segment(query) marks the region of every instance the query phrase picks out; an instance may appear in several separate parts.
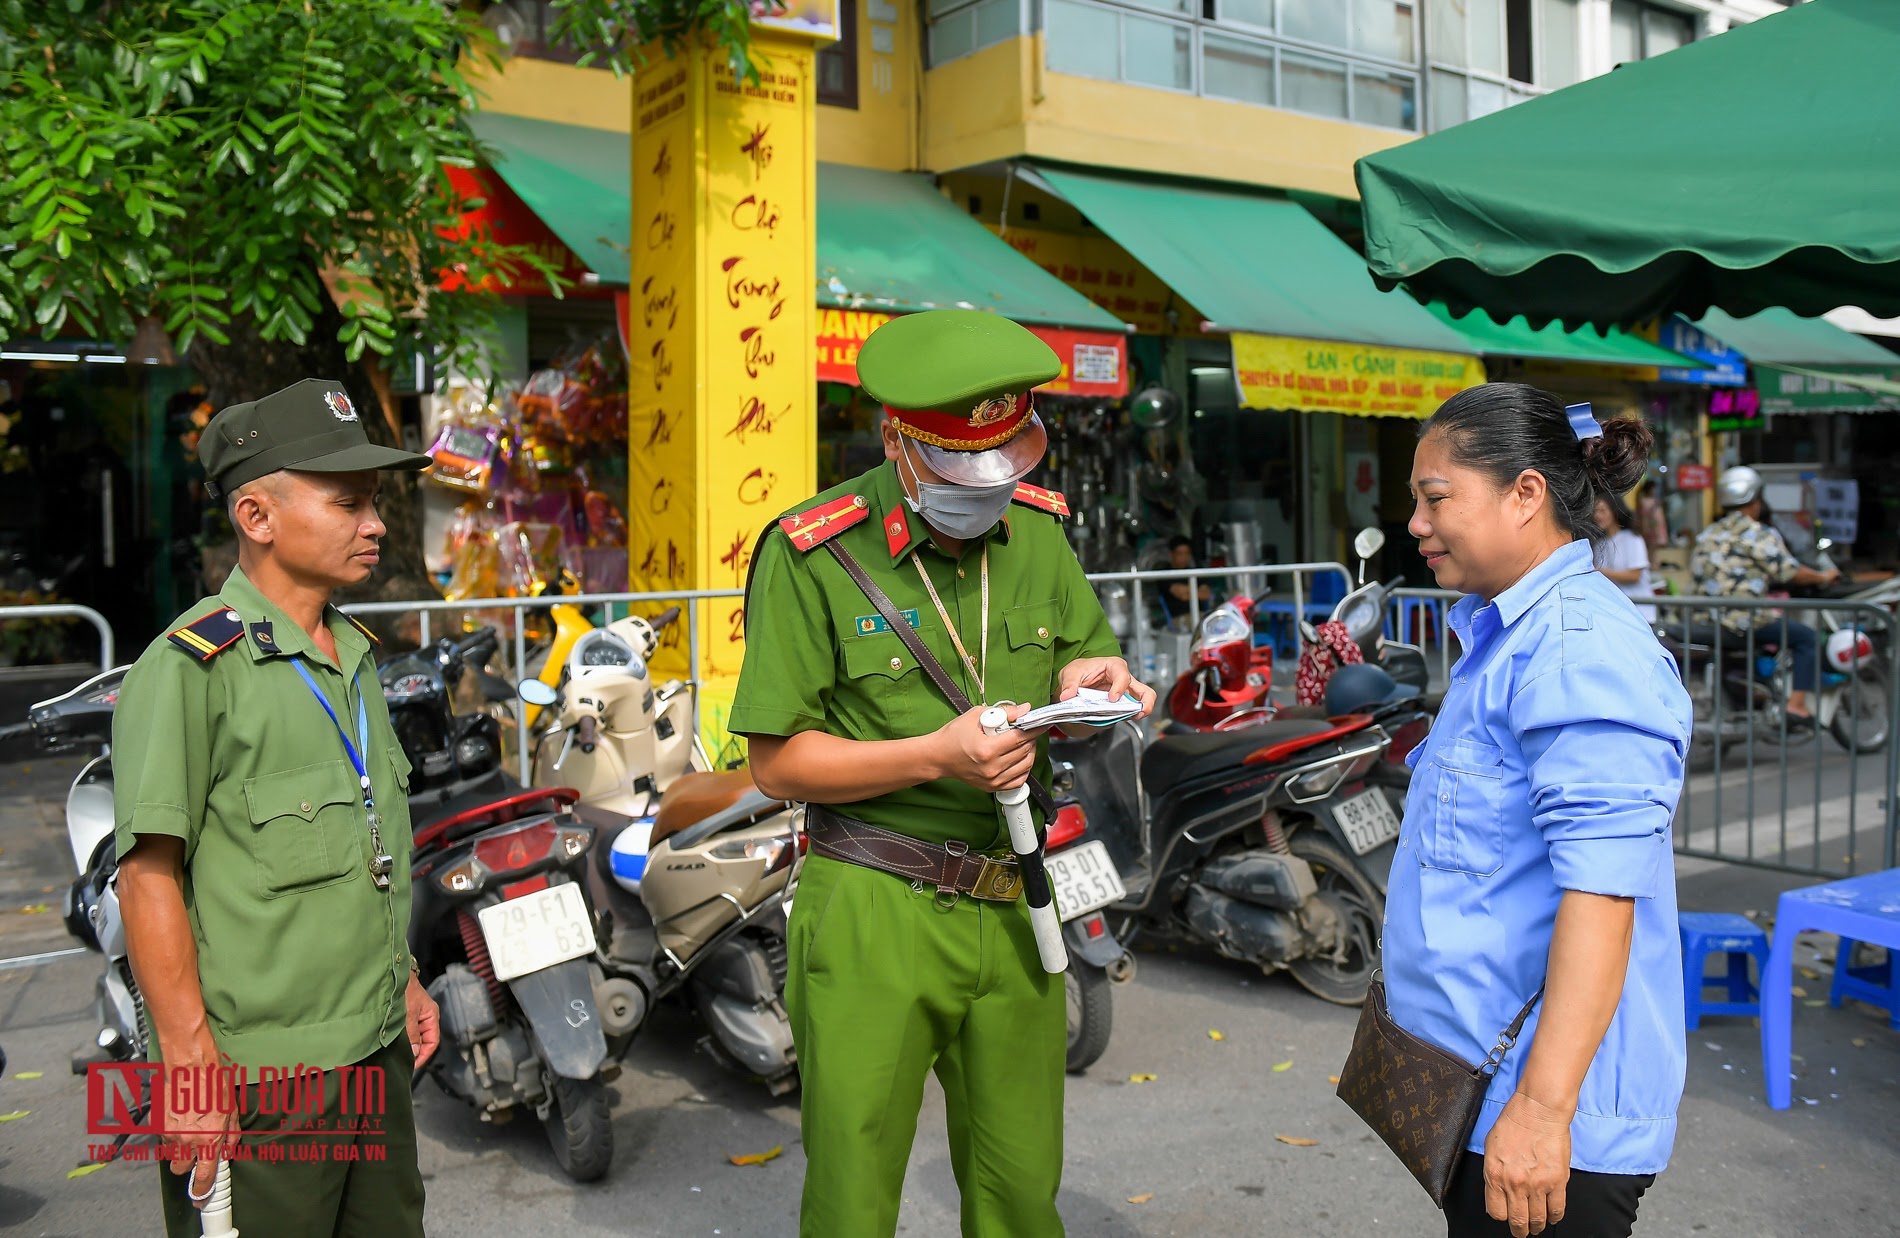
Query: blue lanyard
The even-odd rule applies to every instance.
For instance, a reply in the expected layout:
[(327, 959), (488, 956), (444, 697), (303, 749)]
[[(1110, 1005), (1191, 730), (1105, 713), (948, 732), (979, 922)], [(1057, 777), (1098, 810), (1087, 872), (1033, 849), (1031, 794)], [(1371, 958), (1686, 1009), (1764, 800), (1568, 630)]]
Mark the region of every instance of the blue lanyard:
[(290, 660), (335, 726), (351, 763), (358, 774), (366, 808), (373, 807), (370, 780), (363, 755), (368, 751), (368, 731), (366, 707), (360, 685), (358, 695), (358, 742), (353, 746), (349, 735), (338, 718), (336, 712), (300, 657), (294, 657)]

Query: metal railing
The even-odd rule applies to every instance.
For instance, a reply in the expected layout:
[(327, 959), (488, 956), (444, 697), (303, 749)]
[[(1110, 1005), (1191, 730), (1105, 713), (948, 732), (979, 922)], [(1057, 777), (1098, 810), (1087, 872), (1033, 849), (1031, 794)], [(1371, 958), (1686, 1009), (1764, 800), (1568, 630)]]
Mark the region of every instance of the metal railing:
[(100, 612), (82, 605), (62, 603), (42, 604), (0, 607), (0, 624), (17, 621), (52, 618), (83, 619), (90, 623), (98, 633), (100, 646), (99, 666), (102, 671), (114, 666), (115, 650), (114, 637), (109, 623)]

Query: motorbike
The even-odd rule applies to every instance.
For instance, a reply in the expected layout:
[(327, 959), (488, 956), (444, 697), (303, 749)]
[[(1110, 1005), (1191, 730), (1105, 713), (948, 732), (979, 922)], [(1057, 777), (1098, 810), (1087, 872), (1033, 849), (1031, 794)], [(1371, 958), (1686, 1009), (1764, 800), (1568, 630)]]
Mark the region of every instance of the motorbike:
[(499, 721), (488, 711), (456, 714), (453, 697), (464, 676), (473, 673), (483, 700), (491, 705), (513, 700), (514, 686), (484, 670), (484, 665), (500, 644), (494, 628), (485, 627), (459, 638), (445, 637), (424, 648), (387, 657), (378, 664), (378, 677), (395, 734), (412, 767), (409, 787), (411, 808), (454, 800), (480, 788), (497, 789), (503, 756)]
[[(1403, 769), (1383, 760), (1391, 740), (1369, 713), (1335, 718), (1273, 718), (1229, 731), (1171, 734), (1150, 740), (1140, 727), (1126, 722), (1080, 737), (1065, 736), (1052, 742), (1057, 790), (1081, 816), (1081, 837), (1101, 846), (1104, 859), (1127, 887), (1103, 906), (1119, 941), (1145, 930), (1202, 944), (1271, 972), (1285, 969), (1310, 993), (1341, 1005), (1362, 1002), (1376, 965), (1387, 878), (1395, 851), (1404, 793)], [(1059, 892), (1068, 881), (1059, 851), (1049, 861), (1051, 882)]]
[[(1355, 537), (1353, 547), (1360, 564), (1355, 587), (1337, 602), (1328, 621), (1342, 624), (1349, 639), (1358, 645), (1365, 663), (1382, 669), (1399, 685), (1413, 689), (1418, 697), (1424, 697), (1428, 688), (1428, 669), (1424, 652), (1419, 646), (1385, 638), (1385, 618), (1392, 594), (1404, 583), (1399, 577), (1387, 582), (1366, 582), (1368, 562), (1385, 547), (1385, 533), (1376, 527), (1363, 528)], [(1300, 627), (1303, 639), (1311, 646), (1320, 643), (1319, 630), (1302, 620)]]
[(588, 886), (611, 922), (596, 960), (619, 987), (604, 1009), (611, 1052), (624, 1055), (656, 1003), (683, 996), (707, 1030), (700, 1044), (721, 1064), (760, 1079), (775, 1096), (797, 1087), (796, 1056), (782, 996), (787, 966), (785, 930), (797, 861), (803, 852), (802, 807), (762, 795), (743, 771), (711, 772), (697, 737), (692, 686), (677, 680), (653, 686), (648, 665), (664, 629), (679, 617), (677, 606), (651, 621), (633, 615), (586, 633), (574, 643), (558, 688), (530, 679), (519, 688), (524, 701), (541, 706), (543, 725), (532, 739), (535, 782), (572, 784), (579, 791), (578, 815), (597, 828)]

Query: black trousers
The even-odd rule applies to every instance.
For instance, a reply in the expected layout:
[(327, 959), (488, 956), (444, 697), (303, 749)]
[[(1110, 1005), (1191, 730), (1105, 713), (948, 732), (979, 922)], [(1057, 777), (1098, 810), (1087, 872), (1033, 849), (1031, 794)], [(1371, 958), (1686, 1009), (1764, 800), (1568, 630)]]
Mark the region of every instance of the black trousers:
[[(1546, 1238), (1630, 1238), (1641, 1197), (1655, 1179), (1655, 1175), (1615, 1175), (1572, 1170), (1568, 1185), (1564, 1219), (1542, 1231)], [(1445, 1205), (1448, 1238), (1509, 1238), (1509, 1223), (1491, 1219), (1485, 1210), (1484, 1157), (1467, 1151), (1455, 1173)]]

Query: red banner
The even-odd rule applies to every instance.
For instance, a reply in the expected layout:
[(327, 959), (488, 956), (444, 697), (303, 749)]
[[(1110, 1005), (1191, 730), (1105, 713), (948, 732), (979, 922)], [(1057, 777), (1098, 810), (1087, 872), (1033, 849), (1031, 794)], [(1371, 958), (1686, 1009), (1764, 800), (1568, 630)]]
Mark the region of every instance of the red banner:
[[(464, 214), (459, 236), (486, 236), (498, 243), (529, 246), (555, 267), (569, 285), (564, 296), (595, 297), (608, 295), (607, 291), (581, 282), (588, 269), (585, 263), (490, 169), (447, 168), (452, 187), (463, 199), (482, 198), (484, 205)], [(523, 266), (512, 282), (488, 279), (477, 289), (516, 295), (551, 296), (551, 288), (538, 271)], [(467, 287), (458, 272), (443, 272), (443, 289), (453, 291)]]
[[(1125, 335), (1029, 325), (1029, 329), (1051, 347), (1062, 361), (1062, 375), (1038, 390), (1052, 394), (1117, 398), (1128, 394), (1127, 343)], [(856, 357), (866, 337), (894, 315), (872, 311), (820, 309), (816, 339), (818, 381), (857, 384)]]

